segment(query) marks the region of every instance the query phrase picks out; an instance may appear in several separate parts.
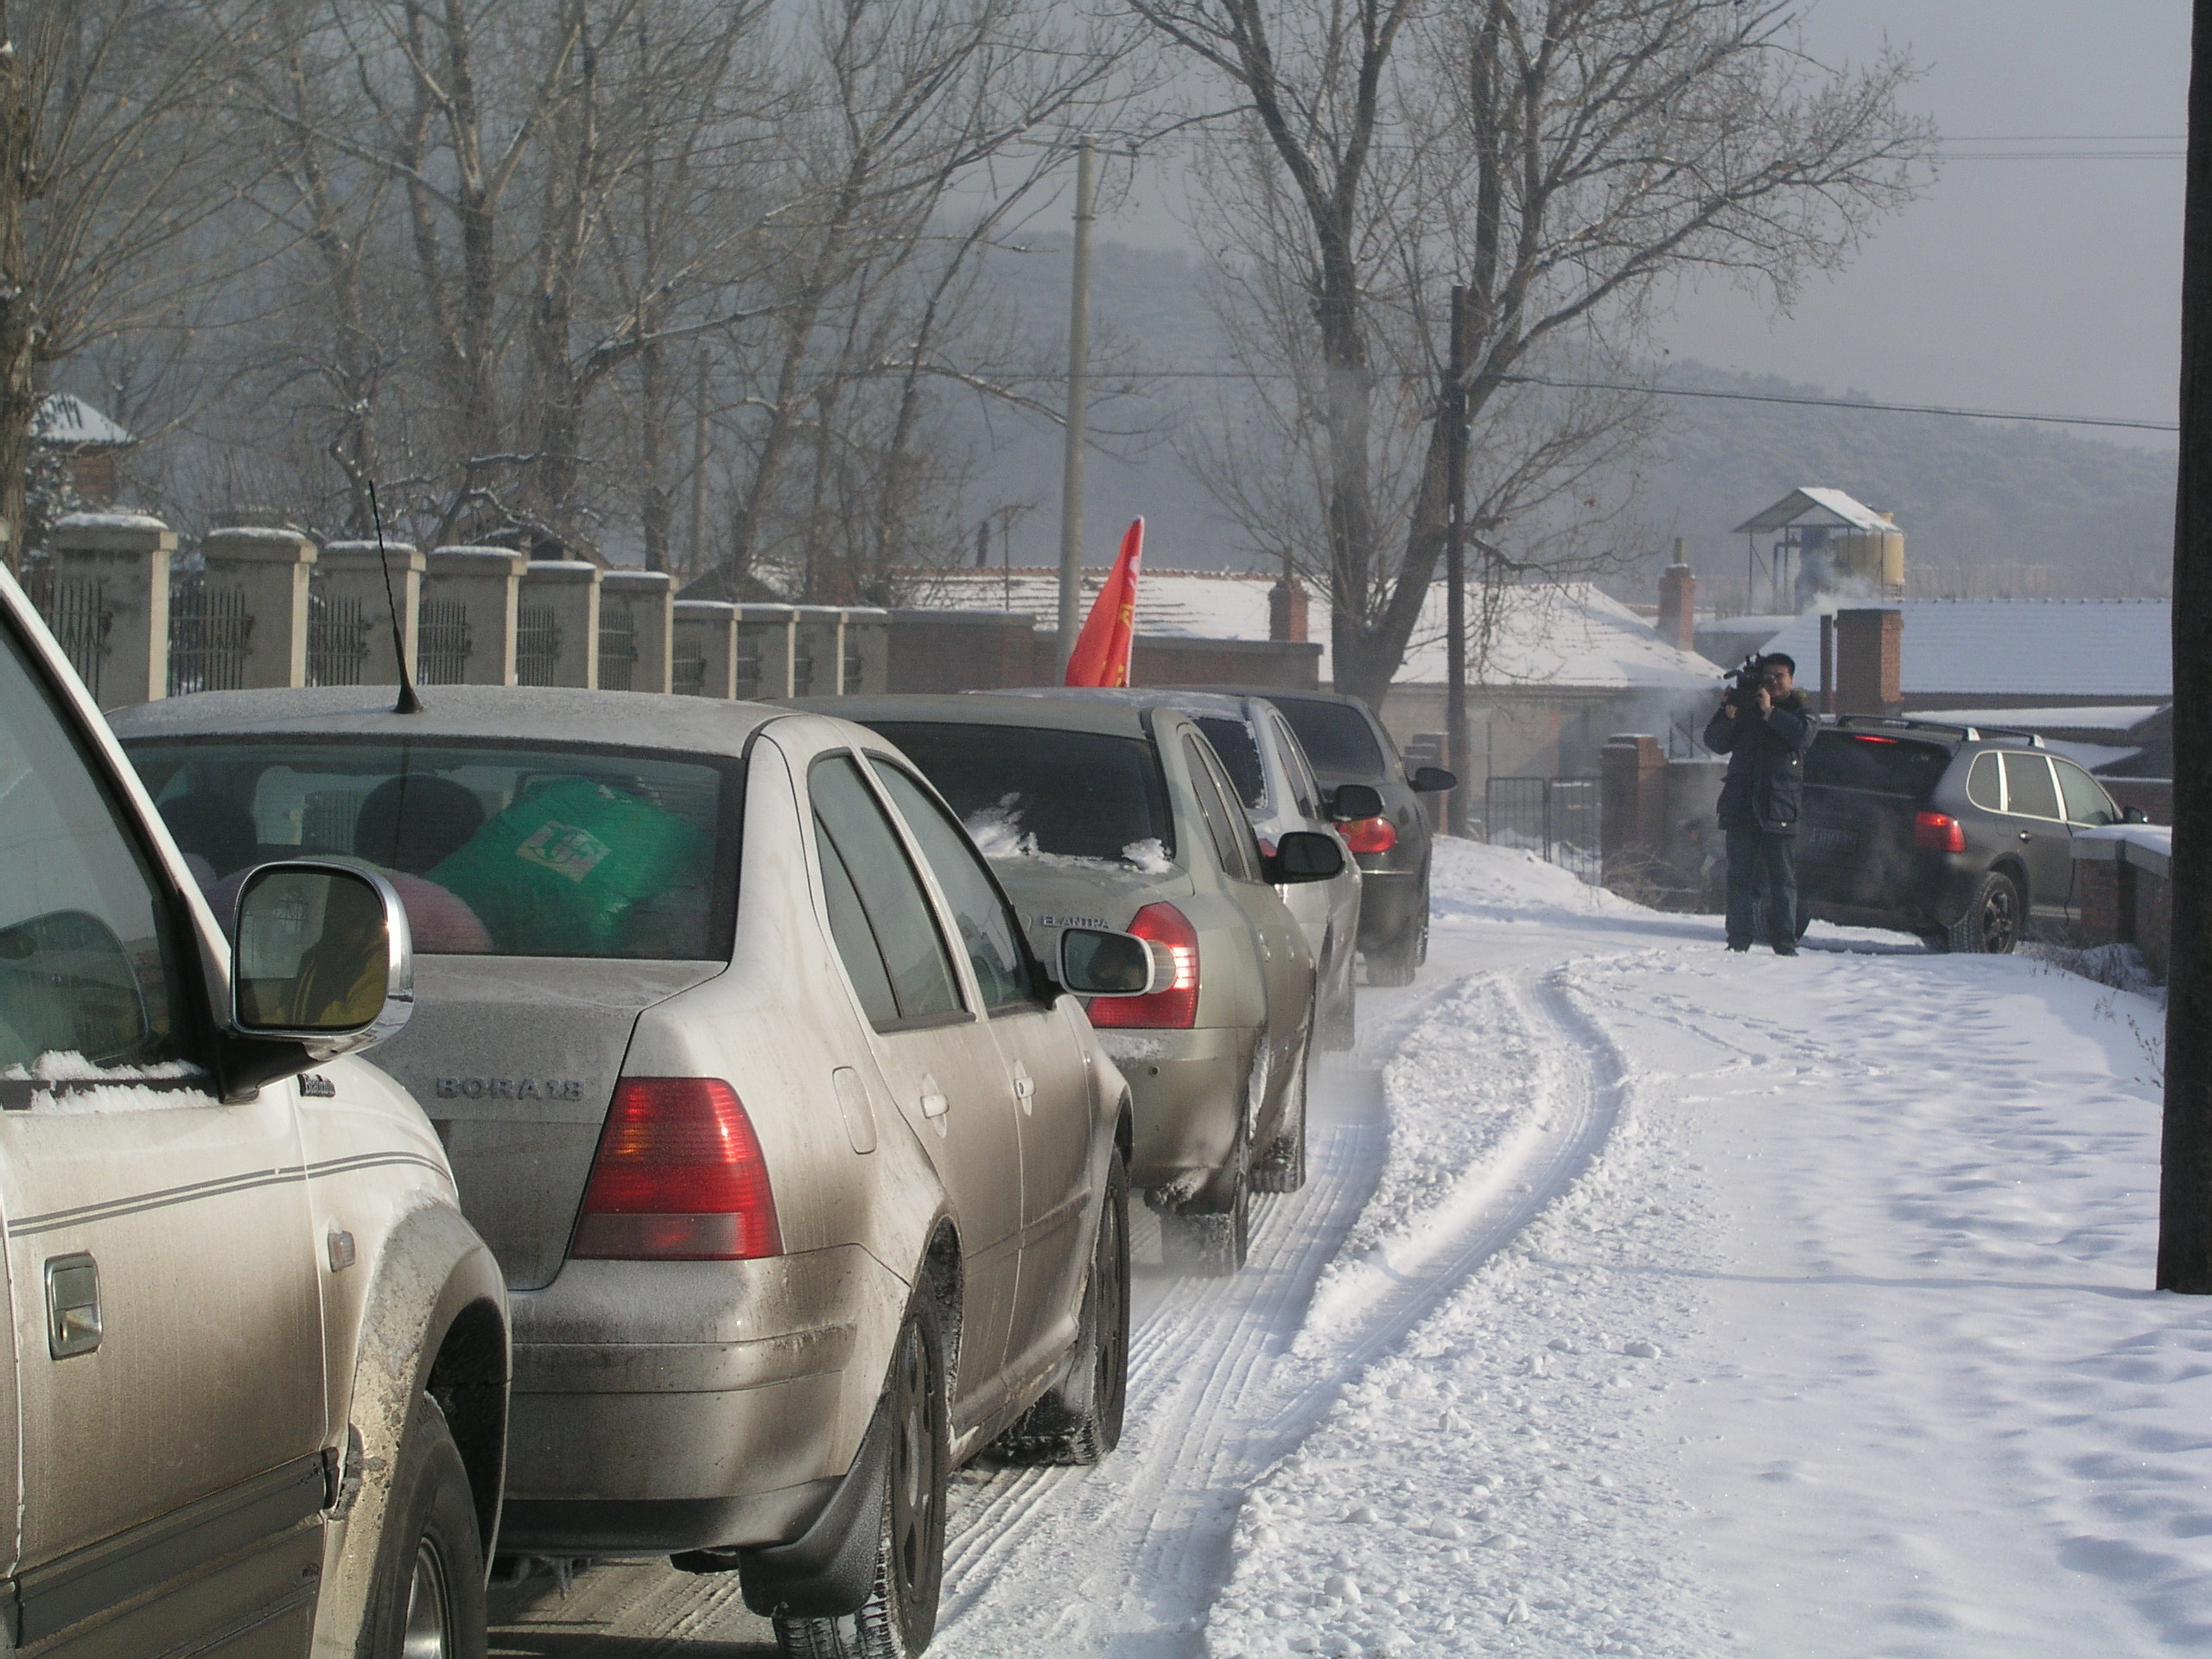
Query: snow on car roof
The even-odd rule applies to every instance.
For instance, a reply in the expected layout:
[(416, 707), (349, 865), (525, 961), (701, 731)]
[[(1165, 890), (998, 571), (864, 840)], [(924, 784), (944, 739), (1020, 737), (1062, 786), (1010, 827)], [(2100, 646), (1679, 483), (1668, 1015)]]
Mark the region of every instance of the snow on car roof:
[(338, 734), (404, 738), (492, 738), (524, 742), (578, 743), (737, 755), (760, 725), (788, 711), (763, 705), (671, 695), (545, 687), (435, 686), (422, 688), (423, 710), (406, 715), (392, 712), (395, 687), (378, 685), (196, 693), (145, 703), (110, 715), (111, 728), (124, 740), (208, 734), (304, 738)]
[[(2170, 601), (2157, 600), (1905, 600), (1881, 607), (1903, 613), (1902, 690), (1916, 699), (1932, 695), (2169, 698), (2172, 685)], [(1819, 615), (1808, 611), (1769, 640), (1764, 650), (1790, 654), (1798, 664), (1798, 679), (1808, 690), (1820, 688)]]

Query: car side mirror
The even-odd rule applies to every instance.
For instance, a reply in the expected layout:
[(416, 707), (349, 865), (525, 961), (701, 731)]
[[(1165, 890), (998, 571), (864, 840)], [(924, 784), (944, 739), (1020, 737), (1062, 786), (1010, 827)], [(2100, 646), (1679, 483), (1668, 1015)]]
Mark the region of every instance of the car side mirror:
[(1425, 766), (1415, 769), (1409, 780), (1410, 785), (1418, 793), (1434, 793), (1452, 791), (1459, 787), (1459, 779), (1454, 772), (1441, 767)]
[(1382, 816), (1386, 808), (1380, 793), (1371, 786), (1356, 783), (1346, 783), (1338, 786), (1330, 797), (1329, 815), (1333, 821), (1340, 823), (1353, 822)]
[(395, 890), (381, 876), (348, 866), (305, 861), (264, 865), (246, 875), (239, 888), (233, 932), (232, 997), (224, 1069), (225, 1094), (234, 1098), (266, 1082), (385, 1039), (404, 1027), (413, 1008), (411, 941), (405, 912)]
[(1342, 872), (1344, 862), (1344, 845), (1335, 836), (1317, 831), (1288, 831), (1279, 839), (1274, 855), (1263, 859), (1264, 878), (1273, 885), (1288, 885), (1330, 880)]
[(2150, 820), (2147, 811), (2139, 806), (2129, 805), (2123, 810), (2121, 822), (2128, 823), (2148, 823)]
[(1146, 995), (1173, 982), (1174, 962), (1166, 945), (1123, 932), (1071, 926), (1062, 932), (1060, 942), (1060, 982), (1067, 991), (1087, 996), (1134, 996)]

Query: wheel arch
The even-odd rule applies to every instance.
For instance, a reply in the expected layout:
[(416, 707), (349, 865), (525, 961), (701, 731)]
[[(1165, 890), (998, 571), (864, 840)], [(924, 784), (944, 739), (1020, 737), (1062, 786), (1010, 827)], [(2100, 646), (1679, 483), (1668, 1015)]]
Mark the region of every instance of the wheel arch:
[(2013, 854), (2008, 852), (1995, 858), (1989, 868), (1990, 873), (2004, 874), (2013, 882), (2021, 897), (2024, 920), (2024, 913), (2032, 902), (2031, 885), (2024, 861)]

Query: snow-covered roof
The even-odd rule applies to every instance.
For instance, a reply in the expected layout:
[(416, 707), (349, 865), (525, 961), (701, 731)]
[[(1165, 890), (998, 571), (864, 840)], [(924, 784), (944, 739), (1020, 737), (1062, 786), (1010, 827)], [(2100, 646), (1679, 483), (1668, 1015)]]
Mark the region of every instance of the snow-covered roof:
[[(1658, 637), (1650, 622), (1589, 583), (1469, 590), (1470, 631), (1484, 629), (1486, 593), (1491, 600), (1487, 648), (1472, 683), (1494, 686), (1544, 684), (1600, 689), (1705, 687), (1713, 683), (1719, 671), (1703, 657), (1678, 650)], [(1141, 636), (1267, 640), (1274, 574), (1145, 570), (1140, 579), (1135, 624)], [(1047, 626), (1057, 613), (1057, 573), (1043, 569), (969, 569), (940, 573), (914, 602), (927, 608), (1007, 610), (1030, 614)], [(1447, 679), (1445, 587), (1440, 582), (1431, 588), (1395, 683), (1441, 684)], [(1311, 638), (1323, 645), (1319, 671), (1325, 684), (1332, 676), (1325, 594), (1311, 591)], [(1086, 609), (1107, 572), (1085, 571), (1084, 602)]]
[(1733, 534), (1767, 533), (1792, 526), (1864, 531), (1886, 531), (1898, 528), (1891, 519), (1838, 489), (1818, 486), (1800, 486), (1766, 509), (1736, 527)]
[(34, 434), (36, 441), (59, 447), (123, 448), (136, 443), (134, 435), (105, 414), (71, 393), (53, 393), (40, 402), (34, 418)]
[[(1902, 690), (1914, 698), (1939, 695), (2164, 699), (2171, 696), (2171, 602), (2160, 600), (1906, 600), (1887, 606), (1904, 613)], [(1800, 683), (1819, 690), (1819, 613), (1808, 612), (1773, 637), (1764, 649), (1789, 653), (1798, 664)]]

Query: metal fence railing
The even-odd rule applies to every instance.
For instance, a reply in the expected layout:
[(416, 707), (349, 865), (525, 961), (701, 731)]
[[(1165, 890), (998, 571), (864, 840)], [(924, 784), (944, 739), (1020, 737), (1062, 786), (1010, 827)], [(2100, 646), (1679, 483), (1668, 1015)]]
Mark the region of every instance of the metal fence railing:
[(516, 683), (524, 685), (551, 686), (563, 640), (556, 610), (550, 606), (518, 606), (516, 639)]
[(306, 673), (310, 686), (359, 685), (370, 650), (369, 639), (374, 622), (359, 596), (340, 595), (335, 598), (310, 592)]
[(1594, 886), (1602, 880), (1600, 783), (1595, 778), (1491, 777), (1484, 785), (1484, 836), (1491, 843), (1530, 850)]
[(599, 626), (598, 689), (626, 691), (632, 690), (636, 664), (640, 658), (633, 608), (626, 604), (608, 604), (602, 601)]
[(25, 585), (28, 594), (96, 702), (99, 700), (102, 666), (114, 619), (106, 600), (105, 582), (98, 577), (54, 579), (50, 566), (42, 563), (27, 569)]
[(203, 691), (239, 689), (243, 685), (248, 643), (254, 623), (242, 588), (212, 586), (199, 575), (187, 575), (172, 583), (167, 691), (172, 696)]
[(424, 600), (420, 602), (417, 624), (416, 678), (424, 685), (462, 683), (474, 645), (465, 602), (459, 600)]

